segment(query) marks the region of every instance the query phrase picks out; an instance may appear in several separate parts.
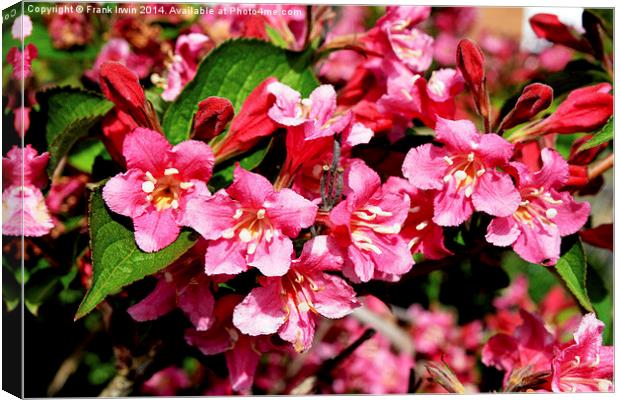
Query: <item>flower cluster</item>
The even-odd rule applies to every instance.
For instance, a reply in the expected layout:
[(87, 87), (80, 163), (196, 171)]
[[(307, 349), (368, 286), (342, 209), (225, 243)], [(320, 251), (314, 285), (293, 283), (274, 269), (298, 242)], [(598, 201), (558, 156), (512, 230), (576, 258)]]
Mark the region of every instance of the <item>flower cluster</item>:
[[(613, 390), (613, 348), (609, 339), (609, 291), (601, 276), (607, 266), (591, 267), (585, 256), (613, 249), (607, 215), (591, 196), (605, 197), (610, 188), (606, 173), (614, 163), (607, 135), (613, 120), (613, 93), (605, 20), (585, 10), (583, 35), (544, 13), (529, 21), (536, 35), (554, 44), (541, 54), (525, 53), (510, 39), (485, 32), (470, 40), (476, 9), (390, 6), (376, 19), (368, 7), (343, 7), (271, 5), (240, 5), (234, 15), (217, 5), (209, 15), (108, 16), (105, 39), (77, 80), (84, 87), (40, 92), (35, 131), (47, 123), (47, 135), (32, 132), (24, 149), (14, 145), (3, 159), (3, 233), (8, 235), (46, 238), (26, 241), (27, 250), (44, 260), (36, 268), (72, 266), (73, 271), (52, 282), (64, 286), (63, 299), (75, 275), (88, 291), (78, 311), (77, 318), (99, 306), (106, 332), (138, 332), (143, 323), (158, 327), (137, 344), (114, 344), (118, 365), (143, 380), (134, 390), (146, 394), (265, 394), (450, 392), (471, 393), (484, 390), (573, 392)], [(31, 62), (38, 57), (37, 46), (24, 40), (36, 29), (46, 29), (54, 52), (78, 52), (99, 41), (99, 27), (89, 15), (68, 13), (39, 19), (18, 18), (12, 28), (13, 38), (22, 44), (7, 53), (11, 79), (28, 90), (22, 100), (7, 99), (21, 137), (29, 128), (29, 113), (38, 105), (34, 80), (44, 66)], [(575, 53), (594, 68), (589, 81), (572, 84), (544, 78), (546, 73), (568, 68)], [(51, 241), (61, 238), (76, 243), (72, 263), (53, 259)], [(178, 355), (160, 360), (159, 347), (168, 345), (192, 355), (181, 361)], [(501, 387), (491, 388), (484, 376), (492, 368), (505, 372)], [(252, 46), (275, 56), (247, 61), (238, 55)], [(65, 117), (45, 116), (47, 110), (64, 106)], [(165, 368), (147, 377), (151, 362)]]

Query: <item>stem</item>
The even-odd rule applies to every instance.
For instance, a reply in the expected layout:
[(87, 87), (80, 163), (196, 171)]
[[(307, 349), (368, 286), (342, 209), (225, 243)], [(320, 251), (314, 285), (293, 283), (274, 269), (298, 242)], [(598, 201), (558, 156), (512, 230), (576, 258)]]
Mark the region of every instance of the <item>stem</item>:
[(605, 172), (613, 167), (614, 161), (614, 154), (612, 153), (607, 156), (607, 157), (591, 167), (588, 172), (588, 180), (592, 180), (601, 175)]

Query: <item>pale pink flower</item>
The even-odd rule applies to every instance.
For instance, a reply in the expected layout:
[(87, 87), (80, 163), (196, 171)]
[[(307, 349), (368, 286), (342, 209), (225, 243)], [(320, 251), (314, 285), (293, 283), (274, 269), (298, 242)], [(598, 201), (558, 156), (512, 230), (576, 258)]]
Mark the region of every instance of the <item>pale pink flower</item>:
[(130, 45), (126, 40), (119, 38), (112, 38), (102, 47), (91, 69), (84, 72), (85, 76), (96, 82), (99, 80), (99, 71), (102, 65), (109, 61), (113, 61), (120, 62), (137, 75), (141, 79), (145, 78), (148, 74), (152, 63), (148, 61), (145, 57), (135, 54), (131, 49)]
[(134, 225), (136, 242), (139, 248), (147, 252), (157, 251), (169, 245), (177, 238), (181, 228), (180, 222), (185, 214), (187, 201), (198, 193), (207, 191), (206, 183), (211, 176), (214, 162), (213, 154), (209, 146), (202, 142), (189, 140), (172, 147), (163, 135), (146, 128), (137, 128), (127, 135), (123, 143), (123, 155), (127, 163), (127, 172), (114, 176), (104, 187), (103, 196), (108, 207), (114, 212), (132, 218)]
[(299, 352), (309, 349), (312, 344), (318, 315), (334, 319), (341, 318), (350, 313), (359, 305), (355, 293), (345, 280), (326, 271), (340, 269), (343, 260), (332, 247), (327, 236), (318, 236), (305, 243), (299, 258), (292, 261), (289, 271), (283, 277), (261, 277), (259, 281), (261, 286), (252, 290), (235, 309), (233, 316), (233, 323), (243, 333), (254, 336), (276, 333), (283, 339), (293, 344), (295, 349)]
[(552, 370), (551, 387), (554, 392), (610, 392), (614, 390), (612, 382), (614, 362), (614, 346), (602, 346), (602, 335), (604, 328), (604, 324), (596, 318), (592, 312), (583, 317), (577, 330), (574, 334), (574, 339), (563, 345), (554, 357), (551, 363)]
[(212, 196), (207, 193), (188, 202), (183, 224), (193, 228), (210, 241), (205, 258), (205, 273), (210, 274), (237, 274), (246, 270), (250, 267), (257, 267), (265, 276), (282, 276), (290, 269), (293, 246), (291, 239), (297, 237), (301, 230), (310, 226), (314, 223), (318, 207), (290, 189), (283, 189), (277, 193), (268, 180), (261, 175), (249, 172), (237, 165), (234, 174), (234, 181), (228, 189), (219, 191)]
[(15, 79), (20, 80), (26, 79), (32, 75), (32, 62), (38, 55), (38, 49), (34, 44), (30, 43), (25, 46), (23, 52), (18, 48), (14, 47), (9, 50), (6, 56), (6, 60), (8, 64), (12, 65), (13, 71), (12, 75)]
[(31, 18), (27, 15), (21, 15), (15, 19), (12, 26), (11, 33), (13, 38), (22, 41), (28, 36), (31, 35), (33, 27)]
[(158, 396), (176, 396), (180, 390), (186, 389), (191, 386), (191, 382), (187, 374), (183, 369), (172, 365), (154, 373), (142, 386), (142, 393)]
[(493, 219), (488, 227), (486, 237), (489, 242), (497, 246), (512, 246), (516, 253), (529, 262), (551, 265), (557, 261), (560, 255), (560, 247), (561, 237), (575, 233), (587, 222), (590, 206), (588, 202), (577, 203), (569, 192), (559, 192), (568, 179), (568, 164), (556, 151), (546, 148), (541, 151), (543, 166), (539, 171), (531, 173), (525, 165), (516, 162), (511, 164), (519, 177), (517, 187), (520, 193), (521, 201), (516, 211), (511, 215)]
[(441, 226), (457, 226), (469, 218), (475, 209), (495, 216), (506, 217), (513, 214), (519, 205), (520, 196), (508, 174), (495, 169), (506, 165), (513, 153), (513, 145), (494, 133), (480, 134), (472, 123), (466, 120), (453, 121), (438, 118), (436, 128), (436, 140), (443, 144), (443, 147), (427, 144), (411, 149), (407, 155), (403, 165), (403, 173), (413, 186), (423, 190), (436, 189), (438, 193), (434, 201), (435, 207), (433, 221)]
[(338, 204), (330, 213), (327, 222), (330, 227), (330, 235), (334, 237), (345, 254), (344, 271), (349, 278), (365, 282), (374, 278), (379, 279), (394, 280), (411, 269), (413, 261), (408, 245), (399, 233), (407, 217), (410, 204), (408, 195), (392, 188), (387, 184), (382, 186), (379, 175), (361, 161), (357, 161), (350, 164), (344, 175), (344, 192), (346, 199)]
[(269, 117), (280, 124), (289, 127), (303, 126), (306, 140), (310, 140), (333, 135), (340, 132), (349, 125), (352, 116), (349, 111), (339, 116), (336, 112), (336, 93), (332, 85), (321, 85), (312, 92), (308, 98), (302, 99), (301, 94), (288, 86), (279, 82), (274, 82), (268, 85), (267, 90), (276, 97), (275, 103), (268, 112)]
[(162, 98), (167, 101), (174, 101), (188, 82), (194, 78), (197, 70), (199, 61), (204, 57), (211, 47), (211, 42), (208, 36), (198, 33), (192, 33), (179, 36), (175, 45), (175, 51), (171, 62), (168, 67), (165, 79), (165, 89), (162, 94)]

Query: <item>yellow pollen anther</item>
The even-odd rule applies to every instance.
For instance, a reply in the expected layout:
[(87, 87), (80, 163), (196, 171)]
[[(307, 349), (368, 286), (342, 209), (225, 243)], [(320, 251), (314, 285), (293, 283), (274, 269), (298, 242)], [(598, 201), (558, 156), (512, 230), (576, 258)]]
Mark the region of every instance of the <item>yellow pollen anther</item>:
[(179, 174), (179, 171), (175, 168), (168, 168), (164, 170), (164, 175), (168, 176), (172, 175)]
[(265, 216), (266, 210), (261, 208), (261, 209), (258, 210), (256, 214), (258, 220), (259, 219), (263, 219)]
[(150, 181), (144, 181), (142, 184), (142, 191), (144, 191), (146, 193), (152, 193), (155, 188), (155, 186), (153, 182), (149, 180)]

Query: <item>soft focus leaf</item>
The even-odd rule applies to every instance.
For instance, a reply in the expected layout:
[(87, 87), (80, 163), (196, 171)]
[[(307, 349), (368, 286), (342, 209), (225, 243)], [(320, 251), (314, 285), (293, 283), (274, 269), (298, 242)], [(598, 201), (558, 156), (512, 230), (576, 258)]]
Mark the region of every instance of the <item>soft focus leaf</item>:
[(54, 294), (60, 279), (56, 270), (47, 268), (36, 273), (33, 272), (24, 287), (24, 303), (27, 309), (35, 316), (38, 314), (38, 310), (41, 305)]
[(90, 202), (89, 227), (92, 253), (93, 271), (93, 284), (80, 305), (76, 314), (76, 319), (84, 316), (89, 312), (107, 296), (117, 292), (122, 288), (146, 276), (154, 273), (168, 266), (188, 250), (196, 242), (192, 234), (188, 231), (182, 231), (178, 239), (172, 244), (158, 252), (152, 253), (142, 252), (136, 245), (133, 231), (123, 224), (107, 209), (101, 194), (101, 186), (91, 196)]
[(611, 140), (613, 140), (614, 132), (613, 115), (604, 126), (588, 141), (582, 145), (579, 149), (579, 151), (586, 150), (595, 147)]
[(225, 42), (209, 54), (200, 65), (194, 79), (188, 83), (174, 103), (170, 105), (164, 116), (163, 129), (170, 141), (175, 144), (189, 138), (194, 114), (198, 108), (198, 103), (209, 96), (219, 96), (230, 100), (237, 113), (245, 99), (255, 87), (271, 75), (307, 96), (318, 83), (309, 67), (310, 58), (307, 54), (287, 51), (269, 43), (253, 39), (238, 39)]
[(81, 142), (76, 145), (75, 148), (68, 157), (68, 163), (75, 168), (86, 173), (92, 173), (92, 169), (96, 157), (105, 153), (106, 151), (104, 144), (98, 140), (93, 140), (91, 141)]
[(502, 259), (502, 266), (509, 276), (512, 282), (520, 274), (525, 275), (528, 279), (528, 293), (532, 300), (538, 303), (542, 300), (552, 287), (558, 284), (558, 280), (550, 270), (543, 266), (527, 262), (522, 259), (512, 251), (508, 251)]
[(555, 267), (556, 270), (565, 283), (567, 287), (583, 308), (590, 312), (594, 311), (587, 292), (586, 282), (587, 266), (583, 249), (581, 242), (577, 241), (570, 249), (570, 250), (561, 256)]
[(50, 160), (48, 167), (48, 174), (51, 175), (60, 161), (80, 138), (87, 136), (90, 128), (112, 108), (113, 104), (98, 94), (74, 88), (58, 88), (44, 93), (47, 101), (49, 117), (46, 128), (46, 138), (49, 146)]

